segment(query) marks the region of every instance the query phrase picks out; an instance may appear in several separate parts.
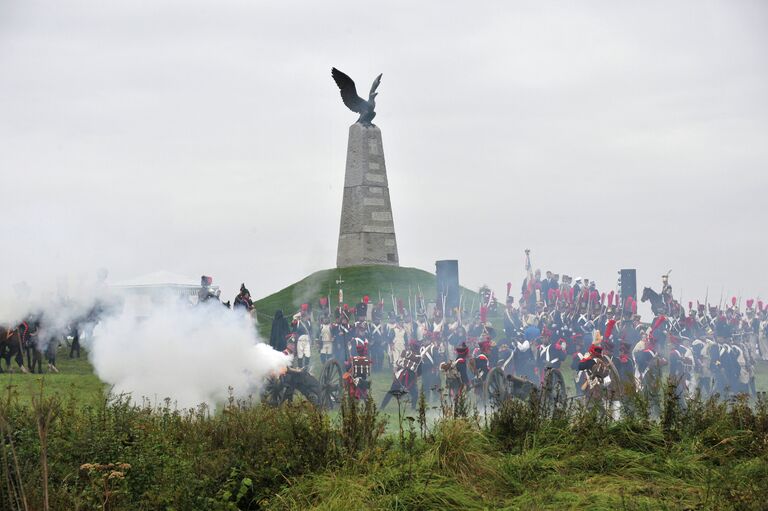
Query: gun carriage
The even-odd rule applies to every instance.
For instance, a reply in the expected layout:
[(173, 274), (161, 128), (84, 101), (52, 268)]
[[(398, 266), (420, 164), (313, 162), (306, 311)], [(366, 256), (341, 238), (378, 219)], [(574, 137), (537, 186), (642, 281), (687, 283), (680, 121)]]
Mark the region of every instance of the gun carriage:
[(546, 368), (543, 380), (540, 384), (521, 377), (505, 374), (502, 368), (496, 367), (489, 372), (485, 382), (484, 391), (486, 401), (496, 408), (500, 407), (503, 402), (509, 399), (528, 400), (537, 392), (539, 399), (539, 405), (542, 413), (550, 416), (559, 410), (565, 409), (567, 402), (567, 393), (564, 379), (559, 369), (555, 368)]
[(340, 402), (343, 386), (341, 365), (335, 360), (329, 360), (324, 365), (319, 377), (312, 376), (308, 371), (289, 367), (284, 374), (270, 376), (267, 380), (262, 395), (262, 401), (276, 406), (288, 401), (292, 401), (297, 391), (313, 404), (324, 409), (330, 409)]

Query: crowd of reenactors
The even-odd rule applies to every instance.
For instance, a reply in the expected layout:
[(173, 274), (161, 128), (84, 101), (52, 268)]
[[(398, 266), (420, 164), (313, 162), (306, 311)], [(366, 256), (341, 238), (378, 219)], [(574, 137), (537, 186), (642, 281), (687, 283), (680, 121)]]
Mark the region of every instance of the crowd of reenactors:
[[(275, 348), (294, 355), (296, 367), (309, 369), (311, 352), (318, 348), (322, 363), (335, 359), (346, 368), (345, 379), (354, 397), (366, 397), (372, 372), (392, 371), (393, 383), (380, 406), (385, 407), (394, 395), (407, 395), (414, 407), (421, 391), (429, 403), (436, 401), (445, 389), (452, 398), (468, 390), (479, 392), (491, 368), (499, 367), (508, 375), (539, 383), (549, 368), (571, 367), (577, 394), (585, 395), (606, 385), (611, 376), (639, 390), (647, 387), (664, 373), (677, 382), (682, 396), (700, 390), (703, 395), (756, 394), (754, 372), (756, 360), (768, 360), (768, 308), (760, 301), (747, 299), (743, 308), (736, 297), (721, 306), (689, 302), (687, 309), (673, 298), (668, 274), (662, 277), (662, 299), (651, 320), (645, 323), (637, 312), (637, 298), (629, 297), (622, 302), (618, 292), (601, 293), (594, 282), (584, 278), (547, 273), (545, 278), (529, 269), (517, 302), (511, 293), (511, 284), (507, 284), (507, 297), (503, 307), (487, 287), (480, 289), (478, 305), (447, 310), (439, 299), (428, 307), (418, 294), (409, 308), (393, 296), (390, 311), (381, 300), (373, 304), (367, 296), (354, 306), (342, 304), (331, 308), (327, 295), (314, 304), (305, 304), (289, 319), (278, 312), (270, 341)], [(498, 329), (488, 318), (496, 318)]]

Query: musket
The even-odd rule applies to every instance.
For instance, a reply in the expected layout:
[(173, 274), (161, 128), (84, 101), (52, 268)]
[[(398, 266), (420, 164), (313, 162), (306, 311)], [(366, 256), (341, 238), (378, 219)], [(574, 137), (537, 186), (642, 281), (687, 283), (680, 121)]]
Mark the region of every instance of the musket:
[(707, 309), (707, 311), (709, 307), (708, 302), (708, 286), (706, 287), (705, 300), (705, 306)]
[(398, 312), (396, 304), (394, 292), (393, 285), (394, 284), (390, 283), (391, 291), (391, 296), (393, 307), (393, 309), (396, 316)]
[(443, 313), (442, 316), (444, 320), (446, 316), (446, 305), (447, 295), (448, 294), (444, 293), (441, 295), (442, 299), (442, 311)]
[(722, 286), (721, 289), (721, 294), (719, 303), (718, 308), (718, 312), (721, 310), (722, 306), (723, 296), (724, 290), (724, 286)]
[(417, 284), (418, 296), (420, 302), (420, 306), (422, 310), (422, 311), (426, 316), (426, 311), (423, 300), (423, 295), (420, 288), (420, 284)]

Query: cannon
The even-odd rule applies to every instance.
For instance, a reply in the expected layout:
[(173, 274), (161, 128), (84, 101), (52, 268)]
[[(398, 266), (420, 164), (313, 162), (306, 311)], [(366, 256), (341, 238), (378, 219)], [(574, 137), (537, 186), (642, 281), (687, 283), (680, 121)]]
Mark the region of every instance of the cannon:
[(485, 400), (493, 407), (498, 408), (505, 400), (514, 398), (521, 400), (528, 400), (536, 392), (540, 393), (539, 404), (542, 414), (552, 416), (556, 411), (564, 410), (567, 404), (567, 393), (564, 379), (559, 369), (555, 368), (546, 368), (541, 385), (524, 378), (506, 374), (502, 368), (496, 367), (489, 372), (485, 381), (484, 390)]
[(297, 391), (313, 404), (324, 409), (331, 409), (340, 402), (343, 386), (341, 366), (336, 360), (329, 360), (324, 365), (319, 377), (315, 377), (307, 371), (302, 369), (288, 368), (284, 374), (270, 376), (267, 380), (262, 395), (262, 401), (274, 406), (277, 406), (287, 401), (292, 401)]

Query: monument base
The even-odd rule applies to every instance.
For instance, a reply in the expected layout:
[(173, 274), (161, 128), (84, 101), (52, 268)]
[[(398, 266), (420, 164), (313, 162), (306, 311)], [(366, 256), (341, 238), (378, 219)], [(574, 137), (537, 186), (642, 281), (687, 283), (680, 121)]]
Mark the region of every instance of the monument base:
[(374, 125), (367, 126), (356, 123), (350, 127), (349, 134), (344, 191), (337, 254), (337, 268), (362, 265), (399, 265), (399, 261), (380, 129)]

